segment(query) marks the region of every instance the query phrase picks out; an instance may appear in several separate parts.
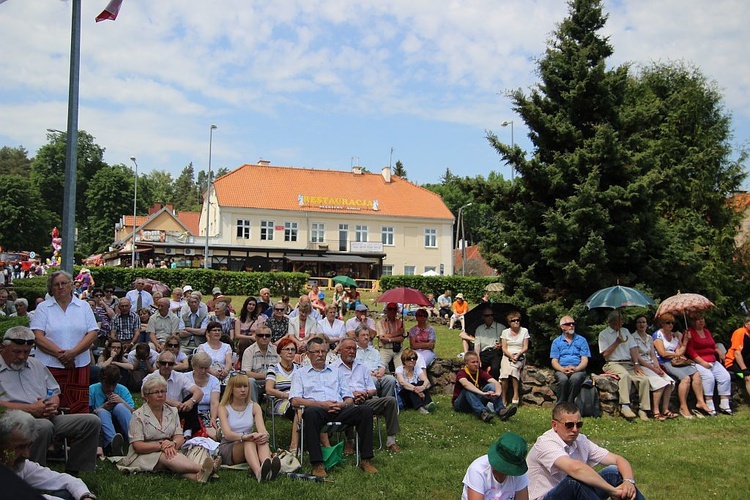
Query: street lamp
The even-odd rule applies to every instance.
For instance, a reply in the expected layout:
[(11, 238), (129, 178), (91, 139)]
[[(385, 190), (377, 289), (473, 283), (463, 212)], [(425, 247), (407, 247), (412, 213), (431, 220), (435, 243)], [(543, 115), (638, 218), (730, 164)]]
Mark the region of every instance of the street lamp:
[(131, 268), (135, 268), (136, 246), (136, 233), (137, 201), (137, 194), (138, 172), (138, 166), (135, 156), (131, 156), (130, 159), (135, 165), (134, 178), (134, 188), (133, 211), (133, 230), (132, 237), (131, 264)]
[(206, 229), (204, 255), (204, 269), (209, 269), (209, 232), (210, 210), (210, 192), (212, 172), (211, 170), (212, 152), (212, 139), (213, 131), (218, 127), (214, 124), (210, 125), (209, 146), (208, 169), (208, 176), (206, 196)]
[[(501, 123), (502, 128), (503, 127), (507, 127), (509, 124), (511, 128), (511, 137), (512, 149), (514, 149), (514, 123), (511, 119), (511, 121), (505, 121)], [(515, 177), (515, 170), (513, 164), (511, 164), (511, 178), (514, 179)]]
[(462, 250), (462, 276), (465, 276), (466, 245), (465, 236), (465, 226), (463, 214), (463, 210), (473, 205), (473, 202), (471, 202), (459, 208), (458, 215), (458, 219), (459, 229), (461, 230)]

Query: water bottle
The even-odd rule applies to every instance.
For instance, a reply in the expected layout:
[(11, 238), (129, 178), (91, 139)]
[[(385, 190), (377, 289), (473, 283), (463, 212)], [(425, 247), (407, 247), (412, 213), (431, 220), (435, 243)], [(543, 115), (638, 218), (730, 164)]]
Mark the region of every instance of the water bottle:
[(47, 396), (45, 400), (45, 402), (49, 402), (50, 400), (54, 395), (54, 390), (52, 389), (47, 389)]

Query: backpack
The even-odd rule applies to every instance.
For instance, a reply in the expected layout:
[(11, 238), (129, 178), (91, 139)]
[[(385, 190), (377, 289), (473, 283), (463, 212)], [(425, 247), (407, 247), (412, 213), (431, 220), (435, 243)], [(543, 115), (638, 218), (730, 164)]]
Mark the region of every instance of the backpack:
[(599, 392), (591, 378), (587, 378), (583, 383), (579, 394), (574, 401), (580, 411), (582, 417), (593, 417), (597, 418), (601, 417), (601, 413)]

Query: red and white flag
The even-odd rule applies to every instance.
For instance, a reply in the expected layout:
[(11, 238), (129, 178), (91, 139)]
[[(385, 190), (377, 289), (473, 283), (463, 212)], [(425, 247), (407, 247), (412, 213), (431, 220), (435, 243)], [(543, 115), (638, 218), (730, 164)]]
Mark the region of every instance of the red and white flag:
[(123, 0), (111, 0), (105, 8), (96, 18), (96, 22), (107, 20), (116, 20), (118, 14)]

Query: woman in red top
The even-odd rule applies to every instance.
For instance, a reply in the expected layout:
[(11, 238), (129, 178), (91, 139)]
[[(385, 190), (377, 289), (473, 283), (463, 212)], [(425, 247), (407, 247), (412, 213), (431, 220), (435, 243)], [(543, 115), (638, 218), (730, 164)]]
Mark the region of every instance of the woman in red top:
[(691, 317), (691, 327), (687, 333), (688, 339), (686, 349), (686, 355), (696, 363), (696, 367), (702, 378), (706, 402), (712, 416), (716, 415), (713, 398), (715, 384), (718, 384), (718, 390), (720, 398), (719, 412), (729, 415), (733, 415), (729, 403), (731, 392), (731, 380), (729, 374), (723, 365), (723, 355), (717, 348), (716, 344), (709, 330), (705, 328), (705, 319), (702, 313), (694, 313)]

